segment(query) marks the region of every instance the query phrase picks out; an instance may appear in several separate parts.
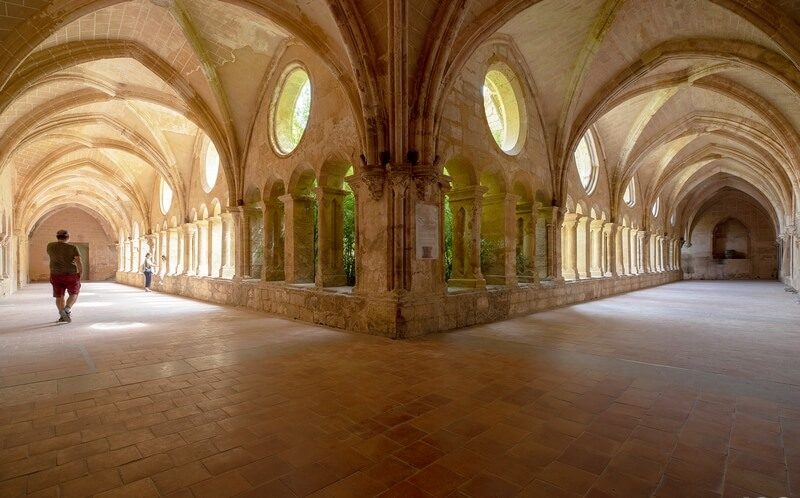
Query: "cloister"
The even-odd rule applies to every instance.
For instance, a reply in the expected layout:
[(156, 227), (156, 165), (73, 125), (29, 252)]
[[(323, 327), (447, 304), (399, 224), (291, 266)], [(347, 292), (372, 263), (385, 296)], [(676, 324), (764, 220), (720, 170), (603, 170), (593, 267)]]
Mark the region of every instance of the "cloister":
[[(798, 366), (782, 359), (780, 374), (763, 357), (798, 351), (800, 262), (800, 2), (790, 0), (0, 0), (0, 307), (13, 318), (0, 331), (0, 496), (93, 494), (203, 496), (235, 495), (424, 496), (683, 496), (795, 495), (800, 481)], [(186, 428), (214, 424), (212, 439), (246, 428), (250, 438), (267, 439), (270, 413), (302, 413), (322, 440), (364, 465), (316, 488), (311, 474), (288, 478), (294, 471), (335, 467), (299, 426), (280, 426), (282, 449), (263, 455), (244, 441), (214, 444), (213, 453), (248, 454), (246, 465), (279, 455), (287, 466), (268, 490), (235, 467), (191, 467), (205, 479), (173, 486), (148, 474), (125, 474), (122, 467), (156, 456), (165, 468), (198, 465), (157, 450), (152, 456), (135, 445), (137, 458), (105, 476), (115, 484), (102, 488), (67, 483), (100, 473), (87, 453), (74, 461), (59, 456), (65, 448), (94, 442), (91, 427), (165, 435), (122, 419), (93, 420), (138, 398), (176, 390), (198, 398), (164, 405)], [(73, 323), (50, 330), (39, 322), (35, 295), (55, 310), (44, 286), (50, 275), (46, 246), (60, 229), (67, 229), (82, 258), (85, 298), (78, 299)], [(720, 479), (693, 478), (670, 462), (705, 461), (679, 433), (696, 412), (716, 403), (713, 409), (731, 415)], [(420, 437), (394, 439), (393, 458), (430, 477), (389, 480), (390, 468), (363, 476), (384, 458), (355, 444), (411, 424)], [(514, 461), (505, 469), (450, 466), (408, 456), (422, 440), (444, 458), (462, 447)], [(676, 434), (651, 443), (669, 454), (628, 451), (662, 465), (646, 475), (634, 462), (609, 463), (629, 438), (653, 430)], [(551, 432), (580, 440), (599, 419), (631, 430), (602, 450), (552, 442)], [(87, 421), (78, 438), (37, 447), (39, 424), (58, 439), (62, 412)], [(334, 385), (383, 363), (375, 379), (364, 381), (376, 404), (348, 397)], [(640, 295), (676, 308), (664, 311), (646, 299), (619, 321), (592, 317)], [(437, 431), (477, 413), (492, 437), (472, 448), (474, 418), (442, 435)], [(313, 362), (289, 357), (298, 347), (333, 371), (307, 383)], [(237, 374), (282, 379), (281, 388), (230, 380)], [(141, 290), (147, 253), (156, 265), (152, 296)], [(608, 378), (608, 402), (576, 400)], [(486, 359), (498, 361), (499, 396), (492, 396)], [(746, 304), (774, 314), (751, 320), (736, 308)], [(728, 337), (736, 351), (711, 351), (712, 337)], [(158, 340), (148, 304), (161, 319), (169, 340)], [(575, 348), (575, 357), (535, 349), (562, 350), (551, 332)], [(272, 371), (267, 343), (292, 375)], [(243, 350), (231, 363), (193, 360)], [(703, 318), (703, 306), (729, 309), (730, 317)], [(547, 435), (524, 421), (547, 412)], [(412, 424), (427, 411), (442, 409), (442, 421)], [(449, 378), (445, 366), (462, 370), (477, 386)], [(415, 370), (443, 376), (443, 386), (423, 380)], [(748, 447), (735, 439), (737, 423), (747, 426)], [(365, 351), (372, 362), (352, 359), (346, 345)], [(147, 367), (157, 374), (125, 376), (122, 369)], [(514, 446), (535, 436), (538, 454)], [(444, 475), (459, 486), (437, 488), (431, 483)], [(337, 367), (336, 355), (367, 370)], [(626, 475), (652, 484), (623, 486)], [(251, 418), (239, 427), (238, 402)], [(706, 366), (689, 359), (692, 343)], [(242, 486), (217, 484), (217, 473)], [(671, 336), (669, 321), (688, 330)], [(586, 312), (578, 333), (571, 319)], [(413, 379), (406, 391), (390, 383)], [(123, 300), (141, 307), (137, 319)], [(645, 315), (663, 322), (647, 329)], [(390, 360), (400, 350), (406, 366)], [(773, 453), (763, 448), (779, 434)], [(611, 428), (593, 434), (614, 439)], [(761, 394), (746, 384), (763, 383)]]

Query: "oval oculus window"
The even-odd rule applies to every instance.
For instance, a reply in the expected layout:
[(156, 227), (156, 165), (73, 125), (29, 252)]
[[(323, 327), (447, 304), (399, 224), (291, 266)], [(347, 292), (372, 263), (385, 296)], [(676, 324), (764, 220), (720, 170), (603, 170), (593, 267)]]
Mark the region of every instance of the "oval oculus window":
[(212, 141), (209, 142), (206, 150), (203, 168), (203, 188), (206, 193), (210, 192), (215, 185), (218, 177), (220, 165), (220, 157), (217, 149)]
[(487, 122), (492, 136), (500, 149), (509, 154), (514, 153), (519, 147), (523, 134), (522, 129), (524, 114), (522, 101), (518, 96), (518, 92), (509, 76), (513, 74), (509, 69), (502, 66), (495, 66), (487, 71), (482, 90), (484, 109)]
[(273, 137), (275, 146), (280, 154), (286, 155), (294, 151), (299, 144), (307, 127), (310, 115), (312, 90), (308, 72), (297, 66), (286, 74), (280, 87), (273, 114)]
[(166, 181), (162, 177), (160, 181), (159, 193), (160, 203), (160, 207), (163, 214), (167, 214), (172, 204), (173, 196), (173, 190)]

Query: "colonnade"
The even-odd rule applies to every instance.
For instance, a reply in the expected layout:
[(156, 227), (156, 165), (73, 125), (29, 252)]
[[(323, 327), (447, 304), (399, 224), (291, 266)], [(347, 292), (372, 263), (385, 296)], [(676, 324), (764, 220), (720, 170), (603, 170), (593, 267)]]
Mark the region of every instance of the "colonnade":
[(680, 268), (680, 241), (674, 237), (653, 234), (646, 231), (574, 213), (566, 213), (561, 228), (562, 250), (562, 275), (565, 280), (578, 280), (592, 278), (626, 276), (676, 270)]
[(236, 234), (237, 226), (242, 214), (235, 212), (227, 212), (178, 226), (167, 227), (150, 234), (134, 238), (130, 237), (118, 245), (119, 257), (119, 272), (140, 272), (146, 253), (150, 252), (158, 275), (163, 276), (185, 275), (190, 276), (207, 276), (219, 278), (231, 278), (235, 277)]

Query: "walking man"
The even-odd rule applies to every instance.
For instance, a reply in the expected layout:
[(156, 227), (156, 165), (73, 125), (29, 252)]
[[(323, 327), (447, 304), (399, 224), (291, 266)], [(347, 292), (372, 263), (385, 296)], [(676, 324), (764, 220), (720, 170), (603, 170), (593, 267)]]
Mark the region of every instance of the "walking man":
[[(80, 276), (82, 269), (82, 262), (77, 247), (67, 243), (69, 239), (69, 234), (67, 230), (59, 230), (56, 235), (57, 241), (47, 244), (47, 252), (50, 259), (50, 279), (53, 289), (53, 294), (60, 316), (58, 322), (71, 322), (71, 309), (77, 300), (81, 285)], [(65, 291), (70, 294), (65, 303)]]

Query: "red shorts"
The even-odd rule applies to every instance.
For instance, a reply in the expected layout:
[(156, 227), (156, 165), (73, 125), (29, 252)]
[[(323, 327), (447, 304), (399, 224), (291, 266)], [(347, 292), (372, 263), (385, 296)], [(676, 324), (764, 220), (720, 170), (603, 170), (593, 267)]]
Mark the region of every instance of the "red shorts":
[(71, 295), (78, 295), (81, 287), (80, 278), (80, 274), (50, 274), (50, 282), (53, 288), (53, 297), (58, 298), (63, 297), (66, 291)]

